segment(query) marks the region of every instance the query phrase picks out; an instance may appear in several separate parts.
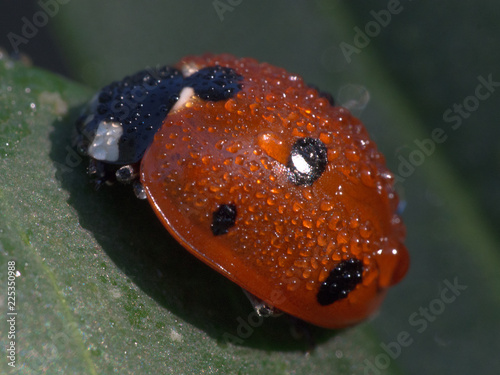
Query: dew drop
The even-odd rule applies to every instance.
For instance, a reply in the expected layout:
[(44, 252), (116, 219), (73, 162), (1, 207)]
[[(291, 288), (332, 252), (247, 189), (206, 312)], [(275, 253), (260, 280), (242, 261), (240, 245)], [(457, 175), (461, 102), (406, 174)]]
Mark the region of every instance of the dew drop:
[(330, 162), (338, 158), (339, 154), (339, 150), (335, 148), (331, 149), (328, 149), (327, 152), (327, 158), (329, 162)]
[(326, 145), (332, 143), (333, 139), (333, 135), (329, 133), (320, 133), (319, 139)]
[(235, 163), (240, 166), (244, 164), (245, 158), (246, 157), (241, 156), (237, 156), (235, 159)]
[(362, 243), (360, 239), (357, 235), (353, 235), (351, 238), (350, 245), (350, 250), (352, 253), (353, 254), (357, 256), (358, 255), (362, 252)]
[(357, 162), (360, 160), (360, 156), (358, 151), (357, 150), (353, 148), (350, 148), (345, 151), (345, 155), (347, 159), (353, 162)]
[(323, 211), (328, 212), (332, 210), (333, 208), (334, 207), (332, 202), (326, 201), (322, 201), (320, 204), (320, 209)]
[(222, 150), (223, 146), (224, 146), (225, 140), (219, 140), (215, 145), (215, 146), (218, 150)]
[(250, 171), (254, 172), (258, 170), (260, 167), (258, 163), (254, 161), (250, 161), (248, 165), (249, 165)]
[(353, 215), (349, 223), (350, 228), (352, 228), (353, 229), (358, 227), (359, 225), (359, 218), (355, 215)]
[(302, 192), (303, 197), (307, 200), (311, 200), (313, 197), (313, 195), (311, 189), (304, 189)]
[(312, 274), (312, 270), (308, 268), (304, 270), (303, 269), (302, 276), (304, 279), (308, 279), (311, 275)]
[(241, 142), (238, 141), (233, 143), (227, 147), (226, 148), (227, 151), (233, 153), (235, 153), (239, 151), (242, 147), (242, 146)]
[(365, 239), (369, 239), (372, 234), (373, 230), (373, 229), (372, 225), (370, 221), (368, 221), (366, 222), (360, 226), (359, 231), (361, 237)]
[(317, 237), (317, 243), (318, 245), (323, 247), (327, 245), (327, 239), (325, 235), (323, 234)]
[(299, 202), (294, 202), (292, 206), (292, 210), (295, 212), (299, 212), (302, 208), (302, 207)]
[(337, 235), (337, 242), (340, 246), (342, 244), (346, 244), (348, 243), (349, 235), (347, 231), (345, 230), (341, 230)]
[(228, 112), (232, 112), (236, 111), (237, 107), (236, 101), (234, 99), (231, 99), (227, 100), (224, 106), (225, 108)]
[(285, 147), (282, 140), (278, 138), (275, 134), (269, 132), (260, 134), (257, 139), (257, 143), (259, 146), (268, 156), (282, 164), (286, 164), (288, 157), (288, 153), (287, 147)]
[(304, 227), (309, 229), (313, 228), (313, 224), (312, 220), (308, 219), (304, 219), (302, 222), (302, 223)]
[(310, 291), (316, 289), (314, 280), (309, 280), (306, 284), (306, 289)]
[(368, 187), (374, 187), (376, 184), (376, 177), (374, 173), (372, 171), (370, 167), (365, 164), (363, 164), (360, 169), (360, 178), (362, 183)]

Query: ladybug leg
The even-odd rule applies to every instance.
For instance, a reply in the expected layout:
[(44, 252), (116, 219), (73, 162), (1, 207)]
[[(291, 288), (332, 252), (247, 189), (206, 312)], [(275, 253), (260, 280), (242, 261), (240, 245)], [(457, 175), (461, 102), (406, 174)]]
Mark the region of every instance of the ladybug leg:
[(250, 301), (254, 309), (259, 316), (266, 317), (277, 317), (283, 314), (280, 310), (262, 300), (244, 289), (242, 289), (245, 294)]
[(118, 169), (115, 174), (116, 180), (122, 183), (127, 184), (132, 183), (133, 189), (135, 194), (138, 199), (146, 199), (146, 195), (145, 190), (143, 186), (139, 180), (139, 163), (135, 163), (137, 164), (125, 165)]
[(100, 161), (91, 158), (88, 169), (88, 173), (96, 190), (100, 189), (104, 184), (108, 185), (112, 185), (115, 183), (116, 179), (115, 175), (116, 171), (116, 167)]
[(133, 189), (135, 194), (138, 199), (147, 199), (145, 190), (139, 179), (139, 163), (129, 165), (119, 166), (112, 165), (95, 159), (90, 159), (90, 163), (88, 169), (88, 173), (91, 177), (93, 183), (96, 190), (100, 189), (104, 185), (112, 185), (117, 181), (124, 184), (132, 184)]
[(144, 187), (141, 182), (138, 179), (133, 182), (133, 190), (137, 198), (143, 200), (147, 198), (146, 192)]
[(138, 175), (138, 169), (136, 165), (125, 165), (116, 170), (115, 174), (116, 180), (122, 183), (127, 184), (131, 183), (132, 182), (137, 179)]

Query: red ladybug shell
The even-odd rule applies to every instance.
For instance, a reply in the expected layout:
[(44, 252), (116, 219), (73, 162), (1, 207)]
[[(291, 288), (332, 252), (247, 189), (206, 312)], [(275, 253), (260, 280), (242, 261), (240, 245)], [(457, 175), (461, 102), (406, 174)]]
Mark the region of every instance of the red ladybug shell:
[[(200, 57), (186, 57), (176, 66), (187, 75), (204, 67), (218, 65), (231, 68), (243, 77), (240, 91), (229, 100), (205, 101), (187, 91), (188, 99), (179, 103), (171, 110), (142, 159), (140, 178), (152, 207), (169, 232), (191, 253), (257, 297), (287, 313), (319, 326), (337, 328), (352, 325), (368, 317), (380, 304), (388, 287), (400, 281), (407, 271), (409, 260), (403, 241), (405, 234), (404, 226), (396, 212), (398, 200), (393, 188), (393, 177), (363, 125), (344, 108), (332, 105), (299, 77), (274, 66), (251, 59), (237, 59), (228, 55), (209, 55)], [(289, 164), (294, 145), (300, 140), (315, 141), (325, 147), (325, 168), (314, 181), (298, 182), (291, 178)], [(359, 282), (333, 303), (320, 304), (318, 294), (321, 287), (339, 264), (345, 265), (351, 260), (359, 264), (361, 272)], [(227, 209), (232, 223), (220, 233), (214, 233), (213, 222), (221, 209)]]

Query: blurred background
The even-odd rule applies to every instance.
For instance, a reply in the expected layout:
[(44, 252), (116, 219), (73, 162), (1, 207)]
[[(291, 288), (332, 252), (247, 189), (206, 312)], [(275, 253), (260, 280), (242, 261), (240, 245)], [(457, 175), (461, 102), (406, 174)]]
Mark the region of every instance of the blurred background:
[[(172, 64), (185, 55), (209, 52), (225, 52), (269, 62), (301, 75), (309, 82), (333, 94), (339, 103), (350, 103), (353, 112), (360, 117), (386, 157), (388, 164), (398, 177), (397, 187), (405, 207), (403, 215), (407, 228), (412, 264), (407, 278), (390, 292), (381, 312), (370, 323), (380, 343), (393, 342), (403, 330), (409, 332), (414, 341), (395, 358), (396, 366), (405, 374), (437, 373), (442, 374), (495, 374), (499, 372), (500, 260), (500, 126), (499, 122), (500, 80), (500, 2), (446, 1), (436, 2), (402, 1), (344, 1), (336, 0), (262, 1), (225, 0), (207, 1), (78, 1), (72, 0), (20, 1), (6, 0), (0, 6), (0, 46), (14, 57), (31, 60), (32, 64), (94, 89), (146, 67)], [(467, 286), (457, 290), (453, 302), (442, 303), (441, 293), (450, 283)]]

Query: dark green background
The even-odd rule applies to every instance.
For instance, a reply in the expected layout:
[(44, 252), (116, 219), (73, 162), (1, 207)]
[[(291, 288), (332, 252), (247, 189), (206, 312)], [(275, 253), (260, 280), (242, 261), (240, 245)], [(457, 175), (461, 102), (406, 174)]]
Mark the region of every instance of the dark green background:
[[(83, 86), (24, 68), (11, 72), (3, 70), (0, 140), (14, 140), (14, 147), (2, 146), (0, 213), (0, 279), (5, 280), (6, 260), (17, 257), (24, 270), (18, 293), (27, 314), (19, 322), (20, 339), (18, 361), (27, 364), (19, 373), (111, 373), (115, 368), (121, 373), (214, 373), (325, 374), (364, 373), (364, 360), (372, 360), (383, 351), (379, 344), (393, 341), (406, 330), (414, 341), (382, 373), (425, 374), (495, 374), (499, 372), (500, 293), (498, 225), (500, 221), (500, 132), (498, 124), (500, 86), (454, 129), (442, 118), (446, 111), (475, 93), (480, 76), (500, 83), (500, 31), (498, 2), (446, 1), (434, 2), (402, 1), (386, 26), (348, 63), (338, 46), (343, 42), (354, 45), (355, 27), (363, 29), (373, 20), (373, 13), (387, 8), (390, 1), (242, 1), (220, 19), (211, 1), (68, 1), (20, 50), (39, 66), (63, 75)], [(354, 109), (378, 144), (393, 171), (435, 128), (442, 128), (447, 137), (398, 188), (406, 206), (404, 214), (412, 263), (407, 279), (391, 291), (381, 311), (368, 323), (334, 335), (318, 330), (319, 344), (309, 357), (304, 356), (302, 344), (291, 339), (286, 322), (280, 319), (256, 328), (251, 338), (236, 346), (223, 344), (224, 333), (236, 334), (238, 316), (246, 318), (251, 310), (239, 290), (172, 244), (147, 207), (136, 201), (125, 189), (106, 189), (97, 193), (88, 188), (83, 164), (64, 173), (72, 122), (82, 105), (98, 87), (144, 67), (175, 63), (183, 55), (223, 51), (266, 61), (298, 73), (343, 101), (346, 85), (359, 85), (368, 89), (371, 99), (365, 109)], [(30, 19), (41, 9), (36, 2), (6, 2), (0, 5), (0, 45), (12, 53), (8, 32), (20, 34), (24, 16)], [(409, 317), (438, 298), (448, 279), (468, 287), (420, 333), (409, 322)], [(40, 111), (22, 120), (15, 117), (21, 103), (31, 103), (30, 93), (60, 92), (70, 111), (60, 118), (37, 102)], [(71, 338), (69, 345), (57, 344), (55, 355), (41, 364), (30, 348), (47, 351), (59, 331)], [(12, 81), (17, 100), (13, 105), (6, 88)], [(43, 177), (48, 165), (55, 169), (55, 178)], [(183, 334), (179, 343), (171, 330)], [(33, 91), (27, 94), (23, 89), (31, 85)], [(7, 329), (1, 322), (0, 334)], [(3, 353), (0, 365), (5, 368)]]

